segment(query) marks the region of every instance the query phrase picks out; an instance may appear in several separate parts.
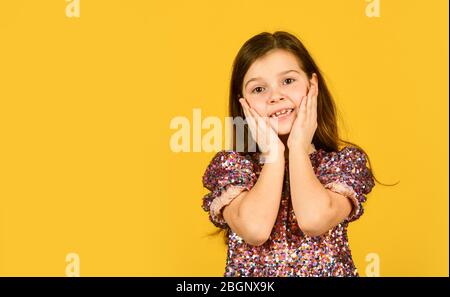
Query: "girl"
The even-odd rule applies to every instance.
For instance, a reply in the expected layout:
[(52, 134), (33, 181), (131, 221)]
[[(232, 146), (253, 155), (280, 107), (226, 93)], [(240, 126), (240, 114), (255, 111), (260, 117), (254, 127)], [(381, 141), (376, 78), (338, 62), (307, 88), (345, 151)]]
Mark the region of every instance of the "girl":
[[(360, 276), (353, 262), (347, 238), (347, 225), (363, 215), (363, 203), (374, 185), (374, 176), (366, 164), (367, 155), (358, 145), (339, 139), (334, 102), (319, 69), (302, 43), (294, 35), (284, 32), (258, 34), (247, 41), (239, 51), (233, 65), (229, 103), (231, 117), (246, 117), (249, 132), (257, 142), (257, 152), (249, 152), (247, 143), (243, 152), (236, 151), (236, 127), (234, 131), (233, 150), (222, 150), (215, 155), (203, 175), (203, 184), (210, 192), (203, 197), (203, 209), (209, 213), (209, 218), (214, 225), (225, 231), (228, 252), (224, 276)], [(260, 141), (262, 134), (270, 136), (268, 142)], [(265, 164), (260, 160), (272, 160)]]

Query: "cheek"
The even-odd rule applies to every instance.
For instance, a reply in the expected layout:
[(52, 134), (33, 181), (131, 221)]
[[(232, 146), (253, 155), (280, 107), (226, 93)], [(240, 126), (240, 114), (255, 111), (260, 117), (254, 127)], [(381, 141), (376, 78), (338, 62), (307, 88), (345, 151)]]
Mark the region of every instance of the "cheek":
[(303, 84), (302, 84), (297, 87), (292, 89), (289, 97), (295, 102), (293, 102), (297, 108), (300, 105), (302, 97), (305, 97), (303, 96), (307, 95), (307, 86)]
[(260, 100), (254, 100), (247, 98), (248, 101), (251, 108), (252, 107), (259, 115), (263, 116), (267, 114), (267, 108), (266, 103)]

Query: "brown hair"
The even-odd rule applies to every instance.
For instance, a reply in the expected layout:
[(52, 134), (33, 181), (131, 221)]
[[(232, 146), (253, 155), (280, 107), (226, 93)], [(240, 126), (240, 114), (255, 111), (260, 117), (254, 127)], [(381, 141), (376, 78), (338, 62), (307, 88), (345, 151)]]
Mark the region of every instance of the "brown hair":
[[(254, 36), (244, 43), (234, 60), (232, 72), (229, 96), (229, 116), (234, 118), (237, 117), (245, 118), (242, 108), (238, 100), (242, 97), (242, 88), (244, 77), (250, 67), (255, 61), (269, 52), (276, 49), (280, 49), (285, 50), (293, 54), (298, 60), (300, 68), (306, 73), (308, 80), (312, 78), (313, 72), (317, 75), (319, 91), (317, 101), (317, 128), (313, 137), (312, 142), (317, 150), (322, 149), (328, 152), (334, 151), (338, 151), (340, 147), (348, 145), (360, 149), (367, 157), (369, 164), (369, 170), (375, 181), (382, 185), (391, 186), (396, 184), (384, 184), (380, 182), (375, 178), (369, 157), (361, 147), (351, 142), (343, 140), (339, 137), (336, 112), (336, 105), (323, 77), (320, 70), (307, 50), (300, 40), (292, 34), (282, 31), (278, 31), (273, 33), (264, 32)], [(219, 234), (222, 230), (226, 230), (224, 239), (226, 244), (230, 230), (228, 229), (220, 229), (211, 235)], [(233, 149), (236, 150), (236, 128), (233, 124)], [(248, 149), (248, 143), (245, 141), (243, 154), (253, 154)], [(246, 124), (244, 127), (245, 138), (246, 140), (249, 132)], [(258, 146), (255, 151), (259, 152)]]

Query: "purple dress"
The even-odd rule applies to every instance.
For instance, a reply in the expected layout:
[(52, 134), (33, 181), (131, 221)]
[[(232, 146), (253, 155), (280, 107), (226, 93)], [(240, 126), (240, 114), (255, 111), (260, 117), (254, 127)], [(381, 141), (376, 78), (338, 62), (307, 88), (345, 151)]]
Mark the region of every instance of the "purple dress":
[[(235, 151), (220, 151), (212, 159), (203, 176), (203, 184), (210, 192), (203, 197), (202, 209), (209, 213), (209, 219), (217, 228), (228, 229), (228, 249), (224, 276), (359, 276), (357, 269), (354, 264), (348, 242), (347, 233), (347, 227), (349, 223), (359, 218), (363, 213), (363, 204), (366, 200), (366, 196), (375, 185), (372, 176), (366, 165), (366, 156), (362, 151), (354, 147), (347, 146), (336, 152), (328, 152), (322, 149), (316, 150), (309, 155), (315, 174), (325, 188), (348, 197), (353, 203), (353, 208), (349, 216), (336, 226), (320, 236), (311, 237), (304, 234), (298, 226), (291, 199), (288, 174), (284, 174), (284, 183), (278, 215), (269, 239), (262, 246), (254, 246), (246, 243), (243, 239), (230, 229), (222, 215), (223, 208), (227, 205), (244, 190), (250, 190), (257, 180), (263, 165), (259, 163), (258, 153), (243, 155)], [(286, 173), (290, 163), (286, 162)]]

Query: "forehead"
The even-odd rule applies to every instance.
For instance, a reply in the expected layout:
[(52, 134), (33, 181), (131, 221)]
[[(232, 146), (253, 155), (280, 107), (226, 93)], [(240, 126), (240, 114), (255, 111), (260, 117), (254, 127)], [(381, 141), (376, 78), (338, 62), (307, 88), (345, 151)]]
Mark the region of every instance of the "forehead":
[(289, 70), (296, 70), (301, 73), (303, 72), (300, 67), (299, 62), (295, 55), (285, 50), (276, 49), (257, 59), (249, 68), (245, 76), (244, 77), (244, 81), (258, 76), (267, 77), (275, 75), (282, 71)]

